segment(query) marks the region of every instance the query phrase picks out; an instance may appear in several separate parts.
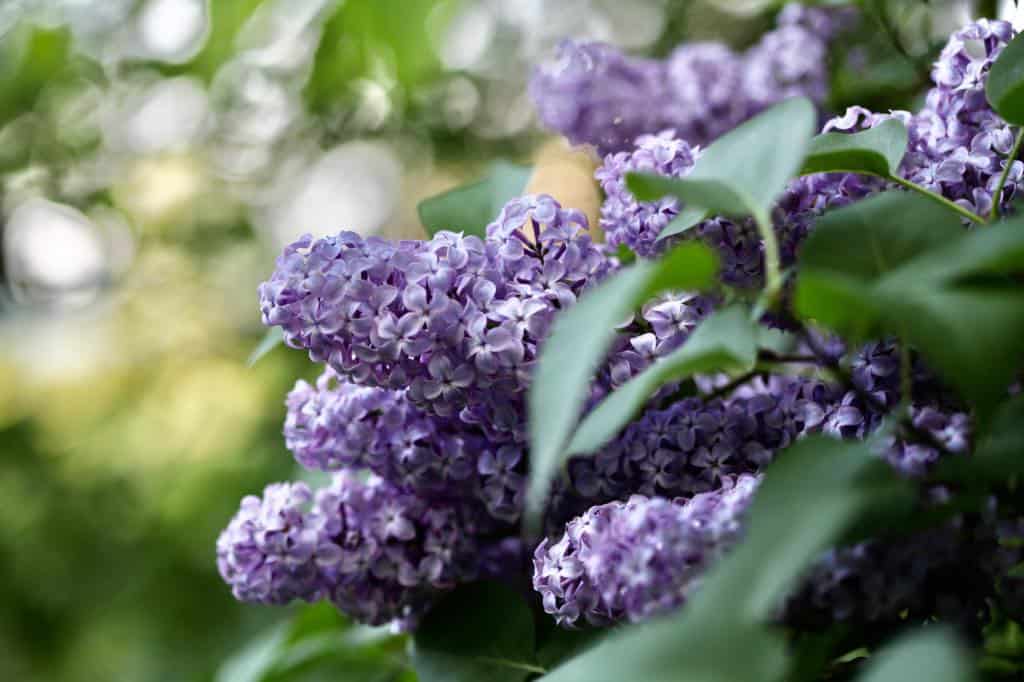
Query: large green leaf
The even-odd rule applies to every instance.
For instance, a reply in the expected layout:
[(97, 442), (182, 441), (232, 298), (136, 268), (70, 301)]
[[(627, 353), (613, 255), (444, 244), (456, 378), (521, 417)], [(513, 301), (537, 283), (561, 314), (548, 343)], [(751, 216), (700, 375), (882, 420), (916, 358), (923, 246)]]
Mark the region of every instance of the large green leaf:
[[(770, 468), (749, 512), (746, 539), (713, 569), (691, 601), (676, 613), (644, 625), (623, 628), (611, 634), (596, 647), (560, 666), (542, 679), (546, 682), (620, 682), (627, 679), (661, 682), (756, 682), (784, 679), (786, 663), (784, 643), (766, 625), (779, 601), (823, 549), (835, 543), (866, 509), (910, 493), (903, 482), (895, 480), (865, 443), (844, 442), (813, 436), (786, 450)], [(737, 654), (736, 643), (742, 643), (742, 655)]]
[(974, 668), (964, 647), (948, 629), (936, 626), (911, 634), (885, 647), (870, 659), (864, 672), (857, 677), (857, 682), (906, 682), (910, 680), (918, 680), (932, 682), (969, 682), (976, 679)]
[(700, 324), (682, 347), (666, 356), (613, 392), (582, 420), (566, 451), (572, 454), (591, 454), (609, 441), (633, 418), (658, 388), (669, 382), (681, 380), (698, 373), (715, 372), (739, 372), (751, 369), (756, 361), (758, 330), (748, 310), (738, 305), (716, 312)]
[(825, 270), (847, 277), (863, 280), (876, 279), (931, 249), (959, 240), (965, 234), (958, 216), (924, 197), (903, 192), (884, 192), (823, 215), (801, 248), (801, 264), (817, 272)]
[(535, 527), (548, 494), (551, 481), (567, 458), (565, 446), (577, 422), (596, 370), (609, 351), (616, 334), (615, 327), (625, 321), (635, 309), (658, 293), (671, 290), (694, 290), (706, 288), (712, 284), (717, 270), (715, 253), (702, 244), (690, 242), (676, 247), (658, 261), (640, 261), (624, 269), (581, 297), (579, 301), (556, 318), (550, 336), (543, 345), (528, 398), (531, 460), (531, 475), (526, 504), (526, 521)]
[(487, 226), (498, 214), (505, 203), (522, 194), (531, 173), (531, 168), (500, 161), (492, 165), (488, 174), (483, 180), (456, 188), (421, 201), (418, 206), (418, 212), (422, 223), (431, 236), (439, 231), (446, 230), (484, 237)]
[(1024, 395), (1019, 395), (1001, 405), (992, 419), (986, 433), (979, 439), (972, 457), (943, 458), (933, 475), (936, 481), (956, 481), (963, 484), (972, 485), (980, 484), (983, 490), (994, 484), (1004, 484), (1011, 476), (1024, 474)]
[(909, 136), (905, 125), (897, 119), (890, 119), (873, 128), (857, 133), (826, 133), (819, 135), (812, 140), (800, 174), (809, 174), (825, 172), (854, 172), (886, 177), (895, 175), (906, 151)]
[(544, 671), (536, 663), (534, 652), (535, 638), (533, 615), (523, 598), (509, 587), (495, 583), (476, 583), (458, 588), (431, 610), (417, 629), (412, 648), (412, 662), (421, 682), (522, 682), (528, 675)]
[(627, 186), (639, 200), (645, 201), (671, 195), (683, 200), (689, 206), (727, 215), (754, 215), (762, 224), (767, 224), (772, 206), (789, 181), (800, 169), (816, 126), (816, 115), (814, 105), (805, 98), (793, 98), (778, 104), (718, 139), (707, 148), (689, 175), (679, 179), (647, 174), (627, 174)]
[(1024, 123), (1024, 38), (1019, 34), (1000, 54), (990, 69), (986, 83), (986, 95), (990, 104), (1006, 121), (1019, 125)]
[(919, 350), (930, 365), (977, 407), (983, 420), (1004, 394), (1016, 370), (1024, 363), (1024, 351), (1018, 339), (1024, 334), (1024, 291), (1005, 274), (1024, 269), (1024, 227), (1019, 220), (967, 232), (954, 225), (955, 217), (914, 194), (892, 193), (869, 199), (824, 216), (803, 248), (795, 304), (798, 314), (856, 339), (888, 334), (900, 337)]

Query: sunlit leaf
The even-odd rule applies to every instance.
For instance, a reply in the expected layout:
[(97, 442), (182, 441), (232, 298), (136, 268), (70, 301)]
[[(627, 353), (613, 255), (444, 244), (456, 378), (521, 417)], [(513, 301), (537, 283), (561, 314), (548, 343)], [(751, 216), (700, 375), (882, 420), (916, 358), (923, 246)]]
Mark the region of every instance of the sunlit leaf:
[(421, 201), (417, 207), (422, 224), (430, 235), (445, 230), (483, 237), (487, 226), (498, 214), (505, 203), (522, 194), (531, 173), (530, 168), (501, 161), (493, 164), (487, 176), (483, 180), (459, 187)]
[(789, 181), (800, 169), (815, 129), (817, 117), (813, 104), (805, 98), (793, 98), (778, 104), (719, 138), (706, 149), (688, 176), (676, 179), (655, 175), (631, 173), (627, 175), (627, 186), (639, 200), (646, 201), (669, 195), (682, 199), (688, 206), (726, 215), (753, 215), (766, 222), (772, 206)]

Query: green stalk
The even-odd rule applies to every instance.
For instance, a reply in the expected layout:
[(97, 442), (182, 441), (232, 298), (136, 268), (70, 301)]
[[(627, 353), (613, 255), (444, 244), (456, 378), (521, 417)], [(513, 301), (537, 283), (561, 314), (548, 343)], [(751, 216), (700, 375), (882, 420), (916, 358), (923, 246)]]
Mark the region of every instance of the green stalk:
[(1018, 132), (1013, 146), (1006, 160), (1006, 164), (1001, 175), (995, 191), (993, 195), (993, 200), (989, 215), (989, 220), (994, 221), (998, 216), (998, 212), (1001, 199), (1001, 195), (1009, 175), (1010, 170), (1019, 153), (1024, 137), (1024, 128), (1021, 128)]
[(914, 191), (930, 199), (941, 204), (965, 218), (977, 224), (987, 224), (987, 219), (977, 214), (922, 186), (905, 179), (897, 175), (892, 175), (888, 179), (912, 191)]

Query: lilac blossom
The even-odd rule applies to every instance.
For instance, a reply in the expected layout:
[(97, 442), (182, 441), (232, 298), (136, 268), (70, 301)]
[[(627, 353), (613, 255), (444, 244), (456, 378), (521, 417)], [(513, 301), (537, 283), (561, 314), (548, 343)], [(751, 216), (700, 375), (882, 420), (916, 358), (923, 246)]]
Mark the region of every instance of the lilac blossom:
[(567, 137), (574, 144), (592, 144), (603, 154), (627, 150), (636, 137), (673, 127), (688, 143), (703, 146), (771, 105), (792, 96), (805, 95), (822, 104), (827, 93), (827, 47), (848, 14), (824, 9), (791, 7), (780, 13), (777, 27), (745, 53), (737, 53), (720, 43), (699, 43), (680, 46), (664, 61), (630, 57), (605, 44), (562, 42), (554, 58), (537, 67), (529, 89), (542, 125)]
[(594, 506), (567, 524), (559, 540), (544, 539), (534, 551), (533, 587), (541, 596), (543, 607), (563, 628), (585, 623), (600, 625), (621, 620), (639, 621), (679, 607), (697, 587), (704, 570), (735, 543), (741, 531), (741, 520), (759, 480), (748, 475), (726, 481), (717, 491), (699, 494), (683, 504), (663, 498), (634, 495), (626, 501)]
[(319, 545), (318, 522), (307, 510), (313, 497), (310, 489), (303, 483), (281, 483), (267, 485), (262, 497), (245, 496), (238, 512), (217, 540), (217, 565), (222, 578), (231, 586), (233, 595), (240, 601), (282, 605), (296, 599), (312, 601), (323, 597), (316, 561)]

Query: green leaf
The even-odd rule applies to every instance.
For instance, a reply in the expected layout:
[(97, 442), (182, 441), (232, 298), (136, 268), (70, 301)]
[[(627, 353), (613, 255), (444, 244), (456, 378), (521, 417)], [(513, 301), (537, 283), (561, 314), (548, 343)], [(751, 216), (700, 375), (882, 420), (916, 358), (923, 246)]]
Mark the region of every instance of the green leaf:
[(909, 680), (926, 680), (930, 682), (969, 682), (976, 679), (972, 663), (964, 647), (950, 631), (942, 627), (934, 626), (906, 636), (884, 648), (869, 660), (863, 673), (857, 677), (857, 682), (905, 682)]
[(537, 525), (552, 480), (568, 457), (564, 448), (577, 422), (596, 370), (610, 349), (616, 334), (615, 327), (625, 321), (635, 309), (658, 293), (671, 290), (694, 290), (706, 288), (713, 283), (718, 268), (714, 253), (703, 244), (688, 242), (673, 249), (659, 261), (642, 260), (624, 269), (581, 297), (579, 301), (556, 317), (549, 337), (543, 346), (528, 398), (531, 463), (532, 468), (526, 503), (526, 523)]
[(963, 237), (964, 231), (958, 216), (924, 197), (903, 192), (883, 192), (822, 216), (801, 248), (801, 265), (816, 272), (825, 271), (863, 280), (878, 278), (915, 258), (928, 249), (944, 246)]
[[(622, 680), (738, 682), (784, 679), (787, 665), (784, 642), (766, 626), (778, 602), (826, 547), (833, 545), (867, 508), (911, 494), (905, 483), (894, 479), (865, 442), (846, 442), (811, 436), (788, 449), (767, 470), (766, 477), (747, 515), (748, 525), (743, 543), (712, 568), (701, 587), (685, 607), (667, 617), (640, 626), (624, 627), (614, 632), (594, 648), (560, 666), (542, 679), (546, 682), (618, 682)], [(737, 655), (737, 642), (742, 642), (742, 655)]]
[(718, 372), (738, 373), (753, 368), (757, 354), (757, 327), (751, 319), (750, 311), (740, 306), (734, 306), (714, 313), (698, 326), (682, 347), (657, 361), (650, 367), (613, 392), (582, 420), (566, 451), (572, 454), (587, 454), (595, 452), (613, 438), (642, 408), (658, 388), (670, 382), (687, 378), (697, 373)]
[(274, 667), (286, 649), (288, 625), (282, 624), (254, 638), (239, 652), (224, 662), (216, 673), (215, 682), (260, 682)]
[(933, 475), (936, 482), (953, 480), (967, 484), (980, 484), (984, 490), (991, 484), (1004, 484), (1011, 476), (1024, 474), (1024, 395), (1018, 395), (1002, 405), (992, 419), (986, 433), (980, 438), (972, 457), (943, 458)]
[(631, 173), (627, 175), (627, 186), (640, 201), (647, 201), (670, 195), (682, 199), (688, 206), (726, 215), (752, 215), (765, 224), (775, 201), (801, 167), (816, 125), (816, 115), (814, 105), (805, 98), (793, 98), (778, 104), (718, 139), (706, 149), (690, 174), (684, 178), (674, 179), (656, 175)]
[(283, 330), (279, 327), (271, 327), (267, 331), (259, 343), (250, 354), (247, 361), (247, 366), (252, 367), (264, 356), (280, 345), (284, 343)]
[(530, 176), (531, 168), (500, 161), (492, 164), (486, 179), (459, 187), (421, 201), (418, 205), (419, 216), (429, 235), (445, 230), (484, 237), (486, 227), (498, 214), (505, 203), (522, 194)]
[(535, 637), (533, 616), (528, 606), (519, 594), (507, 586), (495, 583), (475, 583), (457, 589), (431, 610), (417, 629), (412, 648), (412, 662), (421, 682), (476, 682), (480, 680), (491, 682), (523, 682), (529, 675), (545, 671), (536, 664), (534, 656)]
[(705, 220), (710, 215), (706, 208), (698, 207), (684, 207), (677, 217), (667, 225), (658, 236), (657, 241), (686, 232)]
[(819, 135), (812, 140), (800, 173), (804, 175), (825, 172), (854, 172), (886, 177), (896, 174), (905, 153), (908, 142), (908, 133), (904, 123), (895, 119), (889, 119), (874, 128), (853, 134), (841, 133), (826, 133)]
[(1024, 223), (1016, 220), (967, 233), (954, 223), (959, 219), (915, 195), (893, 192), (868, 199), (825, 216), (804, 245), (795, 300), (797, 313), (855, 339), (894, 334), (919, 350), (927, 362), (977, 408), (983, 421), (1000, 399), (1024, 359), (1019, 340), (1024, 331), (1024, 291), (1004, 275), (1024, 267)]
[(978, 410), (983, 422), (992, 409), (1005, 397), (1007, 389), (1024, 359), (1024, 290), (1019, 287), (994, 287), (918, 288), (888, 287), (884, 281), (875, 291), (882, 308), (882, 328), (890, 333), (902, 335), (924, 355), (925, 361), (963, 394)]
[(990, 69), (986, 83), (986, 96), (993, 108), (1008, 122), (1019, 125), (1024, 124), (1024, 41), (1019, 34), (1002, 51)]

